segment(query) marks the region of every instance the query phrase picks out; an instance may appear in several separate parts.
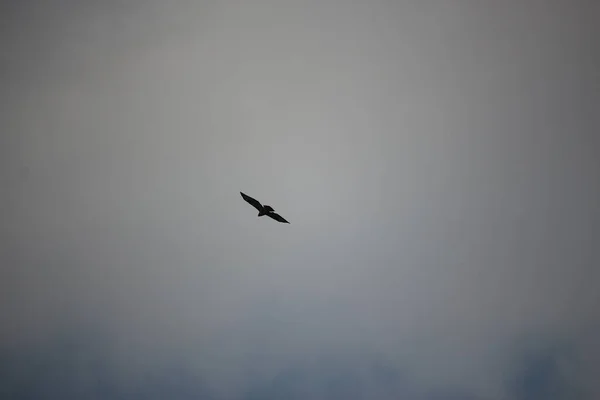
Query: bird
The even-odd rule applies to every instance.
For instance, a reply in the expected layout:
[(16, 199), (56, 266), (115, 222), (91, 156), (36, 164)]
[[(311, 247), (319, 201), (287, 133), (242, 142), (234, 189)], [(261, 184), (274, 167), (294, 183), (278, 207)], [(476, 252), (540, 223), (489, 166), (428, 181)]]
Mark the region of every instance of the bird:
[(267, 205), (263, 205), (255, 199), (247, 195), (242, 192), (240, 192), (243, 199), (258, 210), (259, 212), (257, 216), (260, 217), (266, 215), (275, 220), (282, 223), (290, 223), (280, 215), (274, 212), (274, 210), (271, 206)]

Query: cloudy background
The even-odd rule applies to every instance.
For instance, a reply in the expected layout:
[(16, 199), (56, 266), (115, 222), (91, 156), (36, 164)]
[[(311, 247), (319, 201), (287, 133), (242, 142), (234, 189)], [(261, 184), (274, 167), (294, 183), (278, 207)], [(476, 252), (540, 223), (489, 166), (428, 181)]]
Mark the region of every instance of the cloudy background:
[[(599, 5), (592, 1), (275, 1), (118, 1), (1, 1), (0, 7), (0, 397), (8, 399), (415, 399), (419, 400), (600, 399), (600, 93), (598, 37)], [(239, 197), (240, 190), (271, 205), (292, 223), (288, 226), (262, 217)]]

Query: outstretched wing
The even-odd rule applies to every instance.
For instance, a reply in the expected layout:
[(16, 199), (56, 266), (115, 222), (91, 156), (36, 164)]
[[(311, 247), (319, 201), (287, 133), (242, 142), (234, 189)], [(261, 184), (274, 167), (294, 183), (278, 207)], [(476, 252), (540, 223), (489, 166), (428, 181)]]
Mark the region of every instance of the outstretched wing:
[(260, 212), (263, 211), (263, 208), (260, 202), (255, 199), (254, 199), (249, 196), (248, 196), (242, 192), (240, 192), (240, 193), (244, 200), (250, 204), (254, 207)]
[(289, 222), (283, 218), (283, 217), (276, 213), (272, 212), (267, 214), (265, 215), (267, 215), (273, 219), (279, 222), (284, 223), (288, 223), (289, 225)]

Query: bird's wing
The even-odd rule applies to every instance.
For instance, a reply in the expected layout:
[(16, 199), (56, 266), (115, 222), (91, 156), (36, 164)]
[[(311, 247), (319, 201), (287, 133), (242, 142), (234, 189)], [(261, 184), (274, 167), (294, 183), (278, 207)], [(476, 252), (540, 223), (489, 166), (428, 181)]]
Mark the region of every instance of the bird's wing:
[(290, 224), (289, 223), (289, 222), (283, 218), (283, 217), (276, 213), (270, 212), (272, 213), (265, 214), (267, 215), (273, 219), (279, 222), (286, 223)]
[(248, 196), (242, 192), (240, 192), (240, 193), (244, 200), (250, 204), (258, 210), (259, 212), (263, 210), (263, 208), (260, 202), (255, 199), (254, 199), (249, 196)]

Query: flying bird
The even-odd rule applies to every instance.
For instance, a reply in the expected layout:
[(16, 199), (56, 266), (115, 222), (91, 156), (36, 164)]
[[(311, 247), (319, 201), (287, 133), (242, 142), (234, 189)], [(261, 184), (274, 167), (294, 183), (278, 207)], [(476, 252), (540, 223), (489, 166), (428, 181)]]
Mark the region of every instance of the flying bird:
[(274, 212), (274, 210), (271, 206), (267, 205), (262, 205), (260, 202), (241, 192), (240, 193), (243, 199), (258, 210), (259, 212), (257, 216), (260, 217), (266, 215), (275, 220), (282, 223), (290, 223), (278, 214)]

